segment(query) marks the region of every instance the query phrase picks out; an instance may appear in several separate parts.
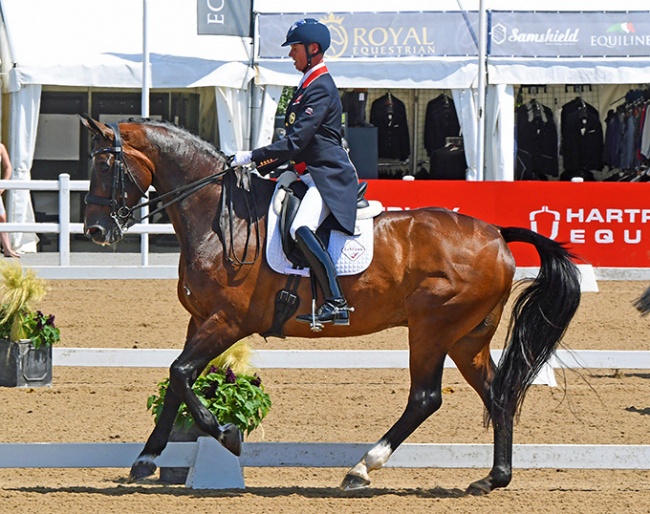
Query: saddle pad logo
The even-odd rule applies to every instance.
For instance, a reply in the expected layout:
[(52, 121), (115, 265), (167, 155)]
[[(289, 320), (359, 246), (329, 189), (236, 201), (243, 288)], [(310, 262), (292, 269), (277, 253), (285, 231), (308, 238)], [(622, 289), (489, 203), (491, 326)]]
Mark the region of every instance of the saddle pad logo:
[(346, 242), (341, 251), (341, 253), (351, 261), (353, 262), (355, 261), (364, 254), (366, 250), (358, 241), (350, 239)]

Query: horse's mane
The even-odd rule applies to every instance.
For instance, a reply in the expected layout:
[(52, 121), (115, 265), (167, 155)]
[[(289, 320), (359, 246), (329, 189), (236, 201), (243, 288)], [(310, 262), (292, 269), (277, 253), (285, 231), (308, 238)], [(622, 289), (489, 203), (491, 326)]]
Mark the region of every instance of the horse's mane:
[(165, 130), (148, 130), (149, 139), (160, 148), (164, 152), (173, 152), (182, 155), (196, 157), (197, 152), (207, 154), (219, 161), (225, 161), (227, 158), (223, 152), (210, 143), (193, 134), (184, 128), (167, 121), (163, 121), (147, 119), (135, 119), (131, 118), (127, 122), (140, 124), (144, 128), (163, 129)]

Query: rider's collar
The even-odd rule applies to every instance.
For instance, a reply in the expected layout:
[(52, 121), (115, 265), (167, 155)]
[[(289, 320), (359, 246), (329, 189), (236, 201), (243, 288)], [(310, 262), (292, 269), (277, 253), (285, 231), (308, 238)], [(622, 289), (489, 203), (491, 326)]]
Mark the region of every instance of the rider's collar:
[(312, 82), (310, 79), (308, 83), (309, 78), (316, 73), (315, 78), (321, 74), (328, 72), (324, 61), (321, 61), (320, 63), (307, 71), (303, 76), (298, 84), (298, 88), (301, 88), (307, 81), (307, 85)]

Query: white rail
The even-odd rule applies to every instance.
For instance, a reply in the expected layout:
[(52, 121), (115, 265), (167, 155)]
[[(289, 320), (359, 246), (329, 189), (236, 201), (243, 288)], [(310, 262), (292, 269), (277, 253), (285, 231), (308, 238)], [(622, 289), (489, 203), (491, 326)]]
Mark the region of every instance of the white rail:
[[(201, 437), (196, 443), (170, 443), (156, 462), (161, 467), (189, 467), (186, 486), (199, 489), (245, 488), (242, 467), (352, 467), (373, 445), (369, 443), (302, 443), (284, 442), (244, 443), (242, 456), (238, 460), (211, 438)], [(0, 443), (0, 468), (128, 468), (143, 448), (143, 443)], [(513, 464), (515, 468), (540, 469), (650, 469), (650, 445), (554, 445), (516, 444), (513, 448)], [(266, 350), (255, 353), (255, 364), (261, 368), (374, 368), (405, 368), (408, 364), (407, 351), (334, 351)], [(490, 444), (403, 444), (392, 456), (386, 467), (405, 468), (490, 468), (493, 448)], [(180, 350), (164, 350), (53, 348), (53, 362), (54, 366), (168, 367)], [(650, 369), (650, 351), (558, 351), (551, 361), (551, 367), (577, 367), (627, 369)], [(492, 358), (499, 359), (501, 351), (495, 349)], [(454, 363), (448, 360), (444, 367), (454, 367)]]
[[(0, 468), (73, 468), (130, 467), (143, 447), (143, 443), (0, 443)], [(547, 468), (584, 469), (650, 469), (650, 445), (566, 445), (514, 444), (513, 463), (516, 468), (540, 469)], [(247, 467), (351, 467), (372, 447), (372, 443), (312, 443), (267, 442), (263, 443), (244, 443), (239, 465)], [(492, 444), (423, 444), (407, 443), (401, 445), (385, 466), (396, 468), (490, 468), (492, 459)], [(197, 443), (169, 443), (167, 448), (156, 461), (159, 466), (172, 467), (189, 467), (194, 465), (197, 453)]]
[[(83, 233), (83, 223), (71, 222), (71, 207), (70, 202), (71, 192), (88, 192), (90, 183), (88, 180), (70, 180), (69, 174), (62, 173), (57, 180), (0, 180), (0, 189), (13, 190), (48, 191), (59, 191), (59, 223), (45, 222), (26, 223), (8, 222), (2, 225), (2, 231), (7, 232), (58, 234), (59, 251), (57, 267), (41, 260), (32, 263), (25, 259), (24, 265), (36, 269), (44, 279), (96, 279), (177, 278), (177, 261), (160, 265), (150, 265), (150, 253), (148, 239), (149, 234), (174, 234), (173, 226), (169, 223), (160, 223), (150, 224), (147, 219), (130, 227), (128, 233), (141, 236), (139, 257), (140, 265), (127, 264), (121, 259), (116, 264), (115, 254), (102, 254), (101, 266), (97, 265), (97, 255), (93, 254), (92, 262), (80, 265), (71, 266), (70, 235)], [(597, 291), (596, 280), (650, 280), (650, 268), (596, 268), (581, 266), (581, 274), (588, 272), (587, 288), (583, 277), (583, 291)], [(518, 268), (517, 280), (537, 274), (537, 268)], [(147, 214), (147, 209), (143, 207), (142, 215)]]
[[(408, 367), (408, 350), (259, 350), (254, 353), (253, 360), (254, 366), (264, 369), (403, 369)], [(53, 350), (53, 366), (168, 368), (176, 357), (180, 354), (180, 350), (162, 349), (135, 349), (121, 348), (111, 349), (89, 348), (55, 348)], [(629, 369), (650, 369), (650, 351), (642, 351), (558, 350), (549, 363), (552, 368)], [(498, 362), (502, 350), (492, 350), (492, 358)], [(454, 368), (455, 364), (448, 358), (445, 362), (445, 368)]]
[[(8, 222), (2, 225), (2, 231), (6, 232), (41, 233), (58, 233), (59, 251), (59, 266), (70, 266), (70, 234), (83, 234), (83, 223), (71, 223), (70, 192), (88, 192), (90, 184), (89, 180), (70, 180), (70, 174), (60, 174), (58, 180), (0, 180), (0, 189), (13, 190), (52, 191), (58, 191), (59, 223), (46, 222), (24, 223)], [(148, 234), (173, 234), (174, 230), (172, 224), (149, 224), (147, 219), (129, 228), (129, 234), (140, 234), (142, 238), (141, 251), (141, 266), (148, 266), (149, 259)], [(147, 213), (145, 208), (143, 215)], [(150, 188), (149, 192), (155, 190)]]

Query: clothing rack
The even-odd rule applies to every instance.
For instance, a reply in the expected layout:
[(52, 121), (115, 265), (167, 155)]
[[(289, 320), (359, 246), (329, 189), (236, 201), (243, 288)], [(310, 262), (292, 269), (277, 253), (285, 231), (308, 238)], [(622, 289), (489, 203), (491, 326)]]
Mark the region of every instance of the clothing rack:
[(565, 93), (568, 93), (570, 88), (571, 88), (573, 93), (580, 93), (580, 94), (588, 90), (590, 93), (593, 89), (591, 84), (575, 84), (573, 85), (565, 85), (564, 90), (565, 88)]

